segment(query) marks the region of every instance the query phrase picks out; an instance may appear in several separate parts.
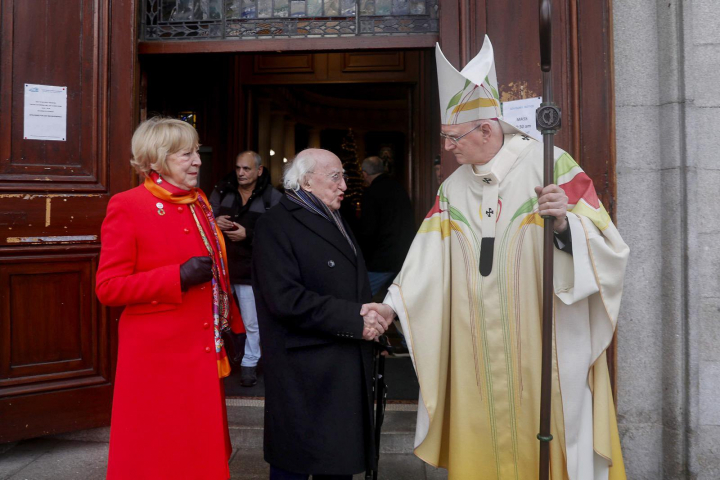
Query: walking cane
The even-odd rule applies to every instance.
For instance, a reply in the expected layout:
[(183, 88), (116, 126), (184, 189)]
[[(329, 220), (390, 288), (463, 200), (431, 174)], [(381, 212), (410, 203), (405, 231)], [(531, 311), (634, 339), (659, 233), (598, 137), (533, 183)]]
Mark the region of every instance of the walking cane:
[(387, 397), (387, 386), (385, 380), (385, 356), (381, 353), (386, 352), (391, 353), (391, 347), (385, 336), (379, 338), (378, 342), (374, 342), (376, 354), (374, 358), (374, 373), (373, 392), (375, 399), (375, 410), (374, 433), (375, 455), (376, 469), (366, 472), (366, 480), (378, 480), (379, 460), (380, 452), (381, 429), (384, 419)]
[[(551, 409), (552, 352), (553, 312), (553, 232), (554, 216), (544, 216), (543, 285), (542, 357), (540, 424), (540, 433), (536, 436), (540, 442), (539, 480), (547, 480), (549, 476), (550, 442), (552, 438), (550, 431)], [(541, 67), (543, 74), (543, 102), (536, 115), (537, 128), (543, 134), (544, 152), (544, 187), (554, 182), (554, 136), (561, 126), (561, 113), (559, 108), (553, 101), (553, 92), (551, 71), (552, 35), (551, 16), (552, 12), (550, 0), (540, 0), (540, 43)]]

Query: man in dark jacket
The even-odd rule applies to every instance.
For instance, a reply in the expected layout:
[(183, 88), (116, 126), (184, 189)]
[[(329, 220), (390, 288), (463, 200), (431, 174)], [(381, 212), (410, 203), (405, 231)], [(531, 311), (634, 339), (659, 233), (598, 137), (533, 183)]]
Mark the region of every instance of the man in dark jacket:
[(384, 286), (392, 280), (400, 270), (416, 232), (411, 202), (407, 194), (400, 185), (386, 174), (382, 159), (376, 156), (365, 158), (362, 164), (363, 176), (367, 187), (362, 198), (361, 227), (360, 243), (366, 259), (372, 293), (374, 295)]
[(366, 314), (373, 305), (365, 305), (371, 297), (364, 259), (351, 231), (338, 212), (346, 189), (342, 164), (337, 156), (326, 150), (308, 149), (299, 154), (284, 174), (285, 197), (257, 222), (257, 248), (253, 257), (253, 282), (257, 302), (266, 374), (264, 441), (265, 460), (271, 465), (270, 480), (307, 480), (310, 474), (316, 480), (352, 480), (352, 475), (375, 467), (375, 451), (372, 430), (373, 421), (372, 412), (373, 339), (384, 333), (389, 323), (381, 317)]
[(228, 174), (216, 186), (210, 198), (210, 202), (219, 227), (226, 237), (226, 245), (231, 283), (240, 304), (240, 308), (247, 335), (244, 353), (241, 364), (241, 385), (248, 387), (255, 385), (257, 378), (256, 368), (261, 354), (257, 315), (252, 287), (251, 264), (255, 223), (270, 207), (278, 203), (282, 195), (272, 187), (268, 171), (262, 167), (260, 155), (252, 151), (247, 151), (237, 155), (235, 171)]

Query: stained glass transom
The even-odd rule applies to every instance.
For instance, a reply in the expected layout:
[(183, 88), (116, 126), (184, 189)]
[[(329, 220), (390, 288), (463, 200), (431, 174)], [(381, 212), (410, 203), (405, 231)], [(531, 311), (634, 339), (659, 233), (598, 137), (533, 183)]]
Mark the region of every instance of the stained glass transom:
[(187, 40), (275, 38), (328, 36), (433, 34), (438, 32), (438, 0), (146, 0), (143, 4), (143, 40), (163, 40), (182, 39)]

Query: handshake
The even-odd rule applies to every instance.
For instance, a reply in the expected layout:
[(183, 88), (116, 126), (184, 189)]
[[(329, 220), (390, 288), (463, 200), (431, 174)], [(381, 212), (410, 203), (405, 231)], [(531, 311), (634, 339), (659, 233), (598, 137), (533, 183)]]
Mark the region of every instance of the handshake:
[(373, 341), (387, 330), (395, 317), (395, 313), (391, 307), (385, 304), (379, 303), (369, 303), (362, 306), (360, 313), (364, 321), (363, 338), (369, 341)]

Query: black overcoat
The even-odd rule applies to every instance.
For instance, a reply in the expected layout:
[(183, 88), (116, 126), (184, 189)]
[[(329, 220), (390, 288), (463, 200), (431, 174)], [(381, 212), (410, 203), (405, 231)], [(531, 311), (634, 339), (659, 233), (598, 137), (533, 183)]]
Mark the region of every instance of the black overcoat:
[(354, 238), (357, 255), (334, 224), (283, 197), (278, 205), (267, 211), (256, 223), (252, 273), (264, 363), (266, 393), (264, 435), (264, 456), (269, 464), (291, 472), (310, 474), (355, 474), (374, 467), (371, 390), (373, 345), (362, 339), (363, 320), (359, 313), (362, 305), (372, 299), (364, 259)]

